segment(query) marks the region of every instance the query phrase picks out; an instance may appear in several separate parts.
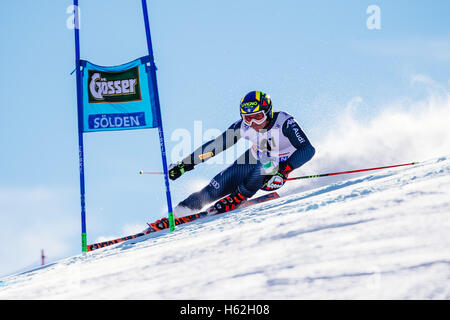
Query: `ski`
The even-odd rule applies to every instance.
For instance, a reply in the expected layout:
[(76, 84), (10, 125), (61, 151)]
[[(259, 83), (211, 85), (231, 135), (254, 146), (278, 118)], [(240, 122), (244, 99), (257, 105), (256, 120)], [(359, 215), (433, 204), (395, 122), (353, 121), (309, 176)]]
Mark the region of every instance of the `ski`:
[[(139, 238), (152, 233), (168, 229), (170, 225), (167, 223), (160, 222), (156, 223), (150, 223), (148, 229), (143, 232), (111, 240), (87, 245), (87, 252), (91, 251), (134, 239)], [(213, 206), (210, 206), (207, 210), (191, 215), (175, 219), (175, 225), (179, 225), (191, 222), (204, 217), (208, 216), (212, 216), (218, 214), (215, 210)], [(277, 192), (273, 192), (253, 199), (248, 200), (240, 205), (237, 209), (239, 209), (253, 205), (265, 202), (276, 199), (280, 197)], [(228, 211), (228, 213), (232, 211)]]

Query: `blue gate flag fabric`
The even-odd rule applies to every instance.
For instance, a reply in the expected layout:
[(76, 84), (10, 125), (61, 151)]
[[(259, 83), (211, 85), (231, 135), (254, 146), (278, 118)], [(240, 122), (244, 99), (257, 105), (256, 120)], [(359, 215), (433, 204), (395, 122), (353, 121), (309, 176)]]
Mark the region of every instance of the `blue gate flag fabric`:
[(159, 126), (156, 107), (154, 101), (154, 95), (151, 88), (151, 73), (149, 69), (150, 57), (146, 56), (122, 65), (110, 67), (99, 66), (84, 60), (81, 61), (82, 70), (83, 114), (83, 132), (124, 130), (154, 128)]

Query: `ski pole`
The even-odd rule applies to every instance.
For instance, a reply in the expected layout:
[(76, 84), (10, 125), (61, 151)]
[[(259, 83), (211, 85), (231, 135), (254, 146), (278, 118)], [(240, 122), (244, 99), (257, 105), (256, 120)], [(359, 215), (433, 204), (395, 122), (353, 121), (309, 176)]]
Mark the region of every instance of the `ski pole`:
[(162, 175), (165, 173), (161, 172), (145, 172), (141, 170), (140, 169), (139, 174), (143, 175), (141, 174), (149, 174), (158, 175)]
[[(360, 169), (348, 171), (336, 172), (321, 174), (305, 176), (295, 177), (286, 179), (285, 181), (288, 181), (304, 179), (316, 178), (330, 176), (338, 175), (355, 173), (369, 171), (385, 169), (397, 167), (415, 165), (419, 163), (420, 162), (413, 162), (411, 163), (401, 164), (388, 166), (378, 167), (372, 168)], [(138, 174), (146, 174), (161, 175), (164, 173), (160, 172), (145, 172), (141, 170)]]
[(286, 181), (298, 180), (303, 179), (316, 178), (330, 176), (346, 174), (369, 171), (385, 169), (397, 167), (415, 165), (419, 163), (420, 162), (414, 162), (410, 163), (402, 164), (388, 166), (372, 168), (353, 170), (349, 171), (335, 172), (322, 174), (305, 176), (295, 177), (291, 178), (287, 178)]

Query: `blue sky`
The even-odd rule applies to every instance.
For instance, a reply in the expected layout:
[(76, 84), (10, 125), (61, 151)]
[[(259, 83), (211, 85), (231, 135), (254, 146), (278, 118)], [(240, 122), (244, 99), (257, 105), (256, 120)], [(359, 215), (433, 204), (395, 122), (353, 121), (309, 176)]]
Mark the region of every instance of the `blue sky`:
[[(329, 133), (351, 100), (358, 96), (358, 107), (354, 116), (361, 121), (368, 121), (379, 114), (393, 101), (405, 99), (417, 100), (426, 97), (429, 91), (411, 82), (417, 74), (448, 87), (450, 67), (450, 3), (446, 1), (282, 1), (208, 1), (204, 0), (180, 1), (149, 0), (148, 5), (168, 155), (179, 143), (170, 138), (181, 128), (193, 134), (195, 121), (201, 124), (203, 134), (208, 129), (223, 130), (239, 118), (238, 102), (249, 91), (257, 89), (270, 93), (276, 109), (293, 114), (313, 143), (320, 141)], [(76, 254), (81, 250), (75, 76), (70, 74), (74, 67), (74, 34), (67, 26), (69, 1), (57, 0), (36, 1), (21, 0), (0, 2), (1, 77), (0, 118), (1, 173), (0, 178), (0, 217), (3, 225), (0, 276), (37, 263), (41, 248), (45, 249), (50, 260)], [(138, 170), (161, 171), (161, 164), (157, 129), (123, 132), (93, 133), (85, 135), (88, 240), (92, 242), (99, 237), (117, 236), (144, 227), (146, 222), (159, 218), (165, 213), (165, 195), (162, 177), (137, 175)], [(118, 65), (148, 54), (140, 0), (81, 0), (81, 57), (98, 65)], [(225, 164), (200, 166), (171, 185), (174, 205), (221, 170)], [(365, 24), (369, 16), (366, 12), (369, 5), (377, 5), (381, 11), (381, 30), (369, 30)]]

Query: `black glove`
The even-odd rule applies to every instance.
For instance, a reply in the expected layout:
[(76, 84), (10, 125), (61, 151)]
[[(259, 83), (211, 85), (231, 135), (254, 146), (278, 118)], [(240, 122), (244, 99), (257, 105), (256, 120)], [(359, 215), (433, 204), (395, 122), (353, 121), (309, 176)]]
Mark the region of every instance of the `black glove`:
[(171, 180), (175, 180), (178, 178), (187, 171), (189, 171), (194, 169), (194, 165), (192, 164), (186, 164), (182, 162), (179, 163), (170, 165), (169, 170), (169, 177)]

